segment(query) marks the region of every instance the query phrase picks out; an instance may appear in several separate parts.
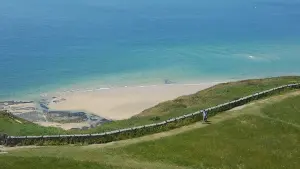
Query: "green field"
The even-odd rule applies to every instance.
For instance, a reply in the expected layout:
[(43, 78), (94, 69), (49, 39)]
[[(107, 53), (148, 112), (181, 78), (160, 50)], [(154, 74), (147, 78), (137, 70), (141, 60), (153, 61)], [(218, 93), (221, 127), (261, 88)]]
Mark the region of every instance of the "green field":
[(146, 110), (137, 116), (126, 120), (117, 121), (105, 124), (96, 128), (84, 131), (66, 131), (54, 128), (41, 127), (31, 123), (25, 122), (25, 121), (21, 124), (12, 119), (7, 119), (6, 117), (0, 116), (0, 132), (4, 132), (10, 135), (38, 135), (63, 134), (86, 133), (96, 133), (137, 126), (163, 121), (171, 118), (189, 113), (192, 113), (196, 111), (230, 101), (258, 92), (279, 86), (292, 83), (300, 83), (300, 77), (275, 77), (277, 78), (258, 79), (220, 84), (210, 88), (188, 96), (183, 96), (171, 101), (161, 103), (154, 107)]
[(128, 140), (102, 145), (78, 146), (45, 147), (25, 148), (7, 148), (3, 150), (9, 153), (0, 155), (0, 159), (1, 165), (8, 169), (23, 168), (53, 168), (57, 169), (62, 168), (74, 168), (78, 169), (85, 168), (124, 168), (139, 169), (146, 168), (153, 169), (158, 168), (199, 169), (203, 168), (207, 169), (246, 169), (251, 168), (256, 169), (260, 168), (267, 169), (297, 169), (300, 165), (300, 91), (298, 90), (257, 101), (242, 107), (219, 114), (209, 119), (212, 124), (207, 124), (197, 123), (170, 131), (165, 132), (134, 139)]
[(102, 165), (94, 162), (82, 162), (74, 160), (61, 158), (49, 157), (42, 158), (36, 157), (25, 157), (27, 158), (21, 157), (0, 157), (0, 160), (1, 168), (6, 169), (40, 169), (44, 168), (49, 169), (118, 169), (115, 167), (103, 164)]
[[(87, 132), (100, 132), (112, 130), (129, 127), (137, 126), (146, 124), (150, 124), (154, 122), (164, 121), (168, 119), (186, 114), (195, 112), (199, 110), (207, 108), (220, 104), (255, 93), (266, 90), (283, 85), (293, 83), (300, 83), (300, 76), (292, 76), (290, 77), (280, 77), (261, 79), (247, 80), (235, 82), (220, 84), (194, 94), (180, 97), (174, 100), (161, 103), (154, 107), (146, 110), (141, 113), (137, 116), (127, 120), (116, 121), (102, 126)], [(160, 120), (153, 120), (158, 119)]]
[(56, 133), (60, 133), (67, 132), (63, 130), (58, 128), (52, 127), (43, 127), (38, 125), (19, 118), (13, 116), (9, 116), (6, 112), (0, 112), (0, 133), (6, 133), (10, 135), (44, 135)]

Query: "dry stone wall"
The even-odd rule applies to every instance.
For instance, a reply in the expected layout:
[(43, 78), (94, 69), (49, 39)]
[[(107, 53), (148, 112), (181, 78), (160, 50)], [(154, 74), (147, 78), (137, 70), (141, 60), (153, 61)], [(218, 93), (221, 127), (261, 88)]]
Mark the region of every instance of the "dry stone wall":
[[(142, 136), (148, 134), (160, 132), (168, 130), (192, 123), (198, 121), (202, 120), (202, 115), (201, 110), (196, 112), (170, 119), (162, 122), (150, 124), (148, 125), (122, 129), (103, 133), (93, 134), (64, 135), (60, 135), (28, 136), (4, 136), (0, 138), (0, 142), (6, 146), (27, 145), (53, 145), (76, 144), (97, 144), (110, 142), (119, 140), (132, 138)], [(290, 84), (278, 87), (257, 93), (235, 100), (229, 102), (205, 109), (208, 113), (210, 117), (220, 112), (226, 111), (239, 106), (244, 105), (252, 101), (256, 100), (272, 95), (279, 93), (285, 90), (300, 89), (300, 83), (295, 84)]]

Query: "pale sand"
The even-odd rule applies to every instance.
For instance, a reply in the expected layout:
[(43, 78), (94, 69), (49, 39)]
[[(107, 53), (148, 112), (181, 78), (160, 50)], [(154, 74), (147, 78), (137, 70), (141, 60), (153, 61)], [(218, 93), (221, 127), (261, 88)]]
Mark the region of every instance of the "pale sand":
[(47, 122), (36, 122), (36, 124), (47, 127), (56, 127), (61, 128), (65, 130), (69, 130), (73, 128), (77, 128), (81, 129), (83, 127), (87, 127), (91, 126), (86, 122), (80, 123), (63, 123)]
[(118, 120), (127, 119), (142, 112), (144, 110), (152, 107), (163, 101), (171, 100), (183, 95), (187, 95), (192, 94), (212, 86), (217, 83), (202, 83), (200, 84), (180, 84), (164, 85), (137, 87), (131, 87), (113, 88), (113, 89), (84, 92), (75, 92), (66, 94), (62, 97), (67, 100), (57, 103), (53, 102), (49, 104), (49, 108), (53, 110), (79, 110), (89, 112), (104, 118), (112, 120)]
[(4, 108), (10, 112), (15, 113), (26, 113), (34, 111), (36, 108), (36, 104), (34, 103), (21, 103), (19, 104), (11, 105), (5, 107), (7, 108)]

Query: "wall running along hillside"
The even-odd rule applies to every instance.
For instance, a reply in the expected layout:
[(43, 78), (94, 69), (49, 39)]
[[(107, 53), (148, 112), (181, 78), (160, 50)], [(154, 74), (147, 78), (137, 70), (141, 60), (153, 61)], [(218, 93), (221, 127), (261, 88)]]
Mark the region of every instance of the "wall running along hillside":
[[(159, 123), (155, 123), (143, 126), (122, 129), (103, 133), (95, 134), (64, 135), (54, 135), (32, 136), (2, 136), (0, 139), (0, 143), (6, 146), (37, 145), (54, 145), (77, 144), (95, 144), (106, 143), (114, 141), (138, 137), (145, 135), (164, 131), (169, 130), (193, 123), (202, 120), (201, 109), (200, 111), (193, 113), (170, 119)], [(252, 101), (256, 100), (272, 95), (277, 94), (283, 91), (287, 90), (300, 89), (300, 83), (295, 84), (291, 84), (282, 86), (264, 91), (251, 95), (229, 102), (205, 109), (208, 113), (210, 117), (220, 112), (223, 112), (239, 106), (244, 105)]]

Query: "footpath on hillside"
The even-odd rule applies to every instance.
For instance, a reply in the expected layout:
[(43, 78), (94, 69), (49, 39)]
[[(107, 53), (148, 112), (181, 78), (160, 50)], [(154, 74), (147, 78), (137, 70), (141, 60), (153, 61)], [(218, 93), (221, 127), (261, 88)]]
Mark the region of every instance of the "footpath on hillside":
[[(248, 115), (246, 114), (256, 115), (265, 118), (269, 118), (260, 113), (260, 109), (265, 106), (269, 104), (273, 104), (277, 102), (279, 102), (287, 98), (292, 97), (299, 95), (300, 95), (300, 91), (294, 91), (287, 93), (256, 101), (253, 102), (246, 105), (240, 106), (225, 112), (220, 113), (213, 117), (209, 118), (210, 123), (206, 123), (198, 122), (193, 124), (168, 131), (154, 134), (132, 139), (124, 140), (113, 142), (102, 144), (96, 144), (84, 146), (81, 147), (87, 148), (91, 148), (112, 147), (112, 148), (124, 146), (141, 142), (150, 141), (156, 140), (162, 138), (179, 134), (185, 132), (200, 128), (201, 128), (218, 123), (231, 119), (235, 118), (241, 115)], [(2, 151), (8, 151), (16, 149), (27, 148), (33, 148), (42, 147), (40, 146), (21, 146), (19, 147), (2, 147)], [(296, 125), (295, 127), (296, 127), (300, 128), (300, 126)], [(295, 125), (296, 124), (291, 124), (291, 125)]]
[(6, 154), (8, 152), (4, 151), (4, 146), (1, 146), (0, 144), (0, 154)]

